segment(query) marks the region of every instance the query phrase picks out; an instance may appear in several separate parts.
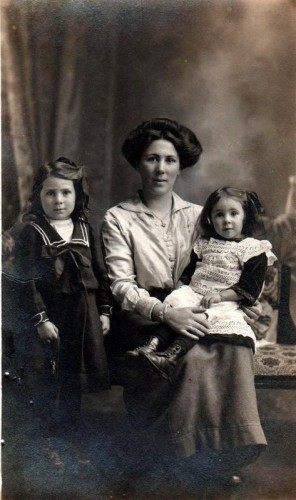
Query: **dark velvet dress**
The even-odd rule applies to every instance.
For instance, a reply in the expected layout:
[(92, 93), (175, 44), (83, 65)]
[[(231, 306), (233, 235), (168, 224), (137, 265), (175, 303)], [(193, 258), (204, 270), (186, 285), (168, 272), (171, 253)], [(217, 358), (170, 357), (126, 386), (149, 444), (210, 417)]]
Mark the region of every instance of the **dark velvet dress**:
[[(38, 220), (27, 222), (16, 237), (14, 274), (13, 279), (20, 283), (26, 295), (27, 314), (32, 317), (32, 326), (37, 323), (41, 313), (58, 327), (60, 343), (58, 354), (58, 378), (60, 386), (59, 395), (60, 401), (74, 401), (73, 411), (77, 410), (80, 405), (82, 381), (87, 390), (92, 391), (109, 388), (109, 377), (102, 330), (98, 313), (108, 313), (110, 309), (110, 296), (105, 275), (97, 253), (97, 249), (91, 227), (84, 219), (73, 220), (74, 227), (71, 241), (67, 244), (44, 217)], [(38, 335), (35, 329), (36, 339)]]

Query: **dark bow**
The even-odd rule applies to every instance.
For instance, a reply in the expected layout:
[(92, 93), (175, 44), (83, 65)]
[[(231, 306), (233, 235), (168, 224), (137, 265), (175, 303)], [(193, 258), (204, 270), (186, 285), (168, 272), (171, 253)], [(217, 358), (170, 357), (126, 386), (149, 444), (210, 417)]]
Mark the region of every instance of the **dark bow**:
[(263, 207), (260, 201), (256, 192), (253, 192), (247, 191), (247, 196), (251, 202), (255, 207), (257, 213), (261, 215), (264, 211)]
[(64, 269), (65, 262), (65, 258), (68, 253), (72, 258), (76, 266), (81, 265), (84, 267), (90, 267), (91, 263), (89, 259), (81, 254), (77, 249), (73, 248), (73, 245), (68, 244), (61, 247), (57, 247), (46, 245), (43, 246), (41, 255), (45, 258), (55, 258), (54, 267), (58, 279), (60, 277)]

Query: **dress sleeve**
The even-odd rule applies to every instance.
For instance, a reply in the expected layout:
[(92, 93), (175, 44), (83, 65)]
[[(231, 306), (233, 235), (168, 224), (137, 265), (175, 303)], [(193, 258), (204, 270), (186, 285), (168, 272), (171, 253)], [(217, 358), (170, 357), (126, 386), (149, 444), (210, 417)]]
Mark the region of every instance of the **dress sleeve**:
[(100, 249), (100, 245), (95, 236), (94, 231), (91, 225), (89, 225), (90, 244), (91, 252), (92, 267), (97, 280), (99, 285), (97, 295), (97, 301), (98, 309), (100, 314), (110, 315), (112, 304), (113, 306), (113, 297), (111, 291), (108, 277), (106, 269), (103, 262), (103, 258)]
[(184, 270), (180, 278), (180, 280), (183, 284), (188, 285), (189, 285), (191, 279), (195, 271), (196, 265), (197, 262), (201, 260), (198, 257), (194, 250), (192, 250), (190, 258), (190, 262)]
[(148, 291), (142, 288), (138, 287), (134, 262), (132, 245), (129, 239), (129, 235), (125, 232), (119, 220), (112, 213), (107, 213), (103, 221), (101, 232), (103, 253), (113, 295), (116, 301), (121, 305), (122, 309), (133, 311), (137, 306), (137, 312), (144, 316), (151, 318), (151, 314), (154, 306), (161, 301), (150, 296)]
[(196, 265), (198, 261), (199, 263), (202, 259), (202, 251), (204, 243), (202, 239), (197, 239), (191, 254), (189, 263), (182, 273), (181, 278), (180, 276), (180, 281), (182, 284), (189, 285), (191, 279), (195, 271)]
[(268, 258), (265, 252), (251, 258), (246, 262), (244, 264), (241, 276), (237, 284), (236, 284), (231, 287), (234, 291), (243, 296), (241, 303), (243, 305), (250, 306), (254, 304), (260, 295), (264, 284), (265, 275), (267, 270)]
[(15, 250), (13, 268), (10, 278), (17, 284), (19, 284), (23, 294), (26, 294), (25, 303), (29, 310), (27, 313), (31, 317), (32, 323), (35, 327), (41, 322), (47, 321), (48, 319), (46, 308), (43, 298), (38, 288), (38, 283), (42, 277), (38, 265), (38, 258), (40, 258), (41, 252), (41, 241), (39, 236), (30, 224), (28, 224), (23, 227), (19, 234), (15, 235)]
[(251, 238), (246, 238), (243, 242), (244, 251), (242, 258), (242, 264), (246, 263), (250, 259), (263, 253), (264, 252), (267, 258), (267, 265), (269, 266), (273, 265), (277, 258), (272, 251), (272, 247), (271, 243), (267, 240), (258, 240)]

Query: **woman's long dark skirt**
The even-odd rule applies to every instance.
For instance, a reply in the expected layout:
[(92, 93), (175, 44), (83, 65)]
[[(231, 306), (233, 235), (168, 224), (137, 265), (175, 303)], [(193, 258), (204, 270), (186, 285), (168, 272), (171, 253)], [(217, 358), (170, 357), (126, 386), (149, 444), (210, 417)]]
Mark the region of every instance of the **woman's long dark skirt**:
[[(186, 457), (207, 449), (222, 450), (245, 447), (261, 447), (267, 444), (259, 419), (254, 382), (253, 357), (252, 349), (248, 347), (215, 340), (208, 337), (201, 340), (181, 359), (177, 368), (173, 384), (152, 371), (146, 372), (141, 364), (140, 360), (123, 372), (124, 396), (126, 408), (134, 425), (144, 428), (152, 424), (160, 426), (178, 455)], [(134, 348), (159, 330), (166, 327), (142, 318), (134, 313), (122, 313), (118, 322), (116, 349)]]

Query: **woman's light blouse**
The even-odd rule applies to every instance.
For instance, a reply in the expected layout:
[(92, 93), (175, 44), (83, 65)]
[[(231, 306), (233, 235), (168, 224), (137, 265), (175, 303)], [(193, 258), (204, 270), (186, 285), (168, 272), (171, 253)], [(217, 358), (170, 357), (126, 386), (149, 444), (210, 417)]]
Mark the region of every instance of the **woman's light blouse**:
[[(189, 262), (191, 253), (197, 234), (197, 220), (202, 207), (183, 200), (173, 192), (173, 203), (171, 223), (168, 234), (164, 231), (161, 222), (141, 200), (139, 192), (135, 196), (108, 210), (104, 218), (102, 226), (102, 240), (106, 266), (111, 284), (111, 289), (116, 301), (121, 304), (122, 309), (132, 311), (137, 305), (137, 312), (147, 317), (151, 317), (152, 309), (159, 300), (150, 296), (149, 291), (156, 288), (171, 290), (175, 289), (183, 271)], [(174, 246), (172, 251), (172, 241)]]

